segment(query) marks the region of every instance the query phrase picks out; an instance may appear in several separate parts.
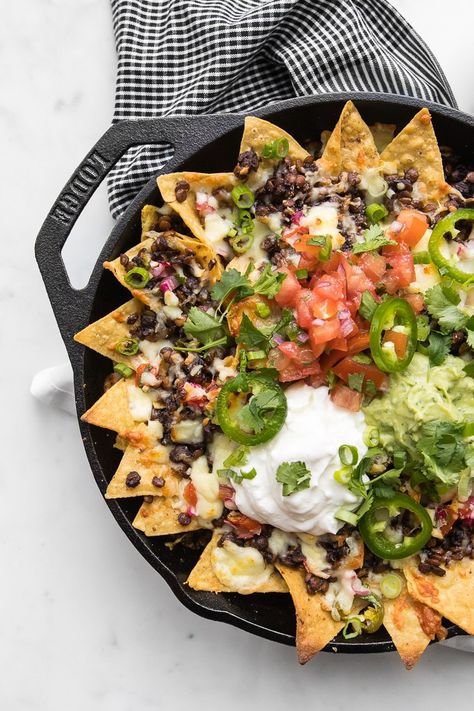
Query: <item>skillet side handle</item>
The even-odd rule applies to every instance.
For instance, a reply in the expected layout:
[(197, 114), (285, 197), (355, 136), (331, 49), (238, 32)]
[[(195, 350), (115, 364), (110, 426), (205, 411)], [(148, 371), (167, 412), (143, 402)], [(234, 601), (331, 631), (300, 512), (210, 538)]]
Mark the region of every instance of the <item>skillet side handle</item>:
[(167, 121), (149, 120), (122, 121), (110, 127), (79, 165), (59, 195), (43, 223), (35, 244), (35, 254), (55, 316), (65, 342), (70, 340), (77, 324), (90, 309), (92, 304), (92, 298), (88, 289), (74, 289), (69, 280), (62, 257), (61, 251), (77, 220), (90, 199), (110, 170), (127, 150), (133, 146), (166, 142), (174, 146), (175, 154), (179, 151), (180, 135), (176, 125)]

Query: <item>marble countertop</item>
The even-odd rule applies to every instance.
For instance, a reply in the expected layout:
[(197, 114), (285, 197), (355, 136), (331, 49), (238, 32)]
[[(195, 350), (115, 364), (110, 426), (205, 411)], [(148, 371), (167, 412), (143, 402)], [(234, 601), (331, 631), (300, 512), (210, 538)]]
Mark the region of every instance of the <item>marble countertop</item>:
[[(3, 6), (0, 39), (2, 74), (0, 104), (2, 231), (6, 254), (0, 288), (3, 328), (3, 366), (0, 370), (2, 452), (0, 484), (0, 547), (3, 573), (0, 588), (0, 708), (6, 711), (148, 711), (159, 709), (181, 711), (212, 704), (234, 711), (243, 708), (327, 707), (335, 711), (353, 706), (390, 711), (423, 703), (436, 710), (454, 693), (470, 692), (473, 657), (441, 646), (429, 649), (416, 670), (407, 676), (395, 654), (368, 657), (321, 655), (304, 669), (297, 666), (294, 650), (253, 637), (239, 630), (198, 618), (180, 605), (158, 574), (138, 555), (109, 514), (90, 473), (75, 420), (32, 400), (28, 388), (36, 370), (64, 361), (65, 354), (33, 256), (33, 243), (43, 218), (70, 173), (108, 125), (113, 109), (115, 54), (109, 0), (28, 0)], [(474, 15), (471, 0), (417, 0), (398, 0), (393, 3), (412, 22), (433, 49), (453, 86), (460, 108), (473, 113), (471, 30)], [(83, 283), (111, 226), (104, 191), (100, 190), (81, 221), (65, 260), (75, 260), (74, 284)], [(14, 336), (15, 353), (6, 357)], [(447, 21), (455, 20), (447, 36)]]

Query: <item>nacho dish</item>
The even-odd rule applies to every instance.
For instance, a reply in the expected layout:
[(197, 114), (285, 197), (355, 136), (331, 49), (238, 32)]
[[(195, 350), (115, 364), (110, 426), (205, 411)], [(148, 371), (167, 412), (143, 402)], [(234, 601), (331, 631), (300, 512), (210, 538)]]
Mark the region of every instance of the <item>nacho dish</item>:
[(143, 497), (133, 525), (147, 536), (167, 536), (176, 547), (198, 539), (206, 544), (186, 583), (195, 590), (241, 594), (290, 593), (295, 607), (297, 656), (303, 664), (336, 637), (369, 639), (383, 624), (407, 668), (412, 668), (431, 640), (444, 639), (446, 619), (474, 635), (474, 238), (470, 236), (474, 219), (474, 172), (456, 180), (456, 157), (438, 146), (429, 111), (422, 108), (404, 128), (383, 124), (367, 127), (353, 103), (347, 102), (335, 127), (303, 147), (282, 129), (260, 118), (247, 117), (234, 172), (213, 174), (185, 172), (157, 178), (164, 205), (143, 207), (141, 242), (105, 265), (132, 296), (126, 303), (78, 333), (75, 340), (114, 361), (101, 398), (82, 416), (87, 423), (114, 431), (124, 456), (106, 491), (106, 498)]

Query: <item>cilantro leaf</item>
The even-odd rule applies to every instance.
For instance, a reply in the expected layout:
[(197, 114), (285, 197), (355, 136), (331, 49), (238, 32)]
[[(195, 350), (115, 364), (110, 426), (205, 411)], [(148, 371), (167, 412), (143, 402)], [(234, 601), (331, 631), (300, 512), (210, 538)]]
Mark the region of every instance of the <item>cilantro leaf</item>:
[(349, 388), (358, 392), (362, 392), (364, 380), (364, 373), (352, 373), (348, 375), (348, 384)]
[(257, 473), (254, 467), (247, 472), (242, 471), (237, 472), (229, 468), (219, 469), (217, 472), (218, 476), (222, 478), (226, 478), (230, 479), (239, 484), (245, 479), (249, 480), (254, 479)]
[(286, 277), (285, 273), (271, 270), (271, 265), (267, 263), (256, 281), (251, 288), (253, 288), (253, 292), (273, 299), (279, 291), (282, 283)]
[(425, 315), (419, 315), (416, 317), (417, 327), (417, 340), (422, 342), (428, 339), (430, 332), (429, 318)]
[(431, 365), (436, 366), (441, 365), (445, 360), (449, 352), (451, 341), (450, 335), (444, 335), (436, 331), (432, 331), (429, 336), (429, 344), (427, 348), (427, 353)]
[(427, 309), (431, 316), (437, 320), (442, 333), (446, 334), (456, 330), (463, 329), (467, 324), (469, 317), (459, 309), (453, 301), (453, 296), (450, 292), (450, 288), (437, 283), (436, 285), (427, 290), (424, 296)]
[(423, 460), (423, 472), (427, 478), (447, 484), (457, 484), (461, 470), (465, 467), (465, 445), (463, 439), (464, 424), (440, 420), (435, 420), (424, 424), (421, 428), (421, 436), (418, 443), (418, 449), (421, 453)]
[(271, 346), (269, 339), (272, 331), (262, 330), (258, 329), (251, 321), (247, 314), (244, 314), (239, 327), (239, 333), (236, 339), (238, 343), (244, 344), (249, 349), (263, 350), (266, 354)]
[(359, 310), (360, 315), (365, 319), (371, 321), (378, 304), (377, 302), (370, 292), (366, 290), (362, 294)]
[(276, 474), (276, 480), (283, 485), (282, 490), (283, 496), (288, 496), (293, 493), (309, 488), (311, 479), (311, 471), (306, 467), (305, 462), (297, 461), (295, 462), (284, 462), (279, 465)]
[(211, 295), (213, 299), (221, 303), (233, 292), (235, 292), (234, 296), (239, 300), (254, 293), (249, 281), (247, 272), (243, 274), (233, 268), (223, 272), (221, 279), (217, 282), (216, 282), (211, 291)]
[(238, 420), (244, 428), (257, 434), (263, 430), (266, 423), (265, 414), (272, 413), (276, 410), (280, 403), (278, 396), (273, 390), (267, 390), (263, 389), (251, 397), (247, 404), (240, 409), (237, 415)]
[(183, 327), (183, 329), (186, 335), (197, 340), (204, 345), (212, 343), (219, 339), (226, 338), (226, 333), (224, 327), (216, 318), (198, 308), (193, 306), (188, 313), (188, 317)]
[(365, 241), (361, 243), (354, 243), (353, 248), (353, 253), (356, 254), (364, 252), (376, 250), (384, 246), (391, 245), (396, 245), (395, 241), (385, 237), (383, 229), (380, 225), (375, 224), (363, 231), (362, 235)]

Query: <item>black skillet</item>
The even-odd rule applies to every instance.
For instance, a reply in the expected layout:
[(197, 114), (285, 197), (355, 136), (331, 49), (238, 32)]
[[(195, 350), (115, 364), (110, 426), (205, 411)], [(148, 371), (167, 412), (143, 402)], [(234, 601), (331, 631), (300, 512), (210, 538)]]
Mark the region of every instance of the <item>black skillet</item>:
[[(36, 241), (36, 256), (58, 325), (66, 346), (73, 369), (78, 417), (101, 396), (104, 378), (111, 370), (110, 361), (74, 342), (73, 334), (127, 300), (130, 296), (102, 266), (103, 261), (112, 259), (140, 240), (140, 210), (145, 203), (161, 205), (161, 197), (154, 178), (145, 185), (116, 224), (105, 244), (86, 287), (77, 291), (70, 284), (60, 253), (78, 217), (97, 187), (124, 152), (134, 145), (168, 142), (174, 146), (174, 157), (159, 173), (186, 170), (209, 172), (232, 170), (237, 156), (244, 115), (222, 114), (194, 117), (176, 117), (119, 122), (106, 132), (76, 170), (49, 212)], [(198, 592), (189, 589), (184, 583), (200, 552), (178, 546), (170, 552), (163, 538), (148, 538), (132, 527), (131, 523), (140, 503), (136, 498), (106, 501), (112, 514), (137, 549), (164, 578), (178, 598), (191, 610), (204, 617), (229, 623), (265, 638), (291, 645), (295, 642), (295, 614), (289, 595), (273, 594), (247, 596)], [(255, 112), (282, 127), (300, 141), (318, 137), (322, 130), (334, 127), (345, 100), (353, 99), (366, 122), (396, 123), (399, 130), (423, 106), (427, 105), (433, 116), (435, 129), (440, 143), (449, 145), (466, 158), (474, 156), (474, 118), (454, 109), (400, 96), (360, 93), (308, 97), (291, 99)], [(79, 422), (85, 449), (97, 484), (103, 495), (118, 464), (120, 454), (113, 448), (114, 434)], [(351, 653), (392, 651), (395, 647), (382, 628), (378, 633), (355, 640), (338, 639), (326, 647), (327, 651)], [(447, 622), (448, 637), (462, 634), (462, 630)]]

